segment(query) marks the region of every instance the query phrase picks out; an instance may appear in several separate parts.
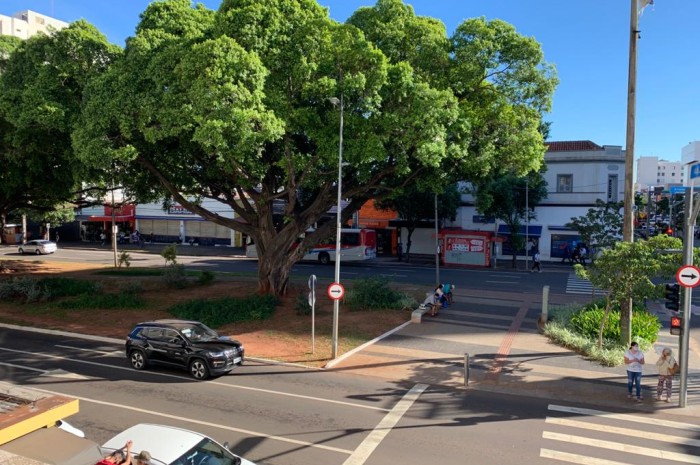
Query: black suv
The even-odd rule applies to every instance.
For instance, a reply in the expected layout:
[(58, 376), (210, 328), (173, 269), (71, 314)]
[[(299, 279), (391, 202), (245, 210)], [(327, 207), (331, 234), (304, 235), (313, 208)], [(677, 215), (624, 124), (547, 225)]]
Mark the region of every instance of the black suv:
[(138, 370), (145, 369), (150, 363), (185, 368), (196, 379), (201, 380), (228, 373), (244, 361), (244, 348), (241, 342), (222, 336), (202, 323), (194, 321), (169, 319), (140, 323), (128, 334), (125, 346), (127, 355), (132, 367)]

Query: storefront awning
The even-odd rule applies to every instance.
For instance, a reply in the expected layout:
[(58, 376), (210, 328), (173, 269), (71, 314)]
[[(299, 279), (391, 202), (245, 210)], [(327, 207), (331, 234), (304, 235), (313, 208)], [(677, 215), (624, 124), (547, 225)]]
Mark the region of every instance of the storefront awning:
[[(519, 229), (518, 234), (522, 236), (537, 236), (537, 237), (541, 236), (542, 226), (536, 225), (529, 225), (526, 233), (526, 225), (521, 225)], [(498, 230), (498, 235), (510, 235), (509, 227), (506, 225), (499, 225)]]
[(114, 217), (115, 222), (121, 222), (132, 221), (136, 218), (132, 215), (117, 215), (113, 217), (111, 216), (107, 216), (91, 215), (82, 221), (97, 222), (111, 222)]

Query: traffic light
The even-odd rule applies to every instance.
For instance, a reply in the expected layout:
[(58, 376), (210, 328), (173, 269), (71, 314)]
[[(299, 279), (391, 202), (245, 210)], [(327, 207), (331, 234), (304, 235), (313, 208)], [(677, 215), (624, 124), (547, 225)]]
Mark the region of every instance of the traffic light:
[(678, 316), (672, 316), (670, 320), (671, 325), (670, 332), (671, 335), (680, 335), (682, 331), (682, 317)]
[(680, 285), (676, 283), (672, 284), (665, 284), (665, 300), (666, 298), (665, 307), (668, 309), (675, 311), (680, 311)]

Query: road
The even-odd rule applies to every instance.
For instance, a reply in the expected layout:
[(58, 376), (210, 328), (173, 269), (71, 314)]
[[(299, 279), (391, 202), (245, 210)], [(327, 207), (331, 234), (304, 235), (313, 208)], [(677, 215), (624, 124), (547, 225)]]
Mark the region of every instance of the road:
[(230, 375), (204, 382), (195, 382), (183, 373), (161, 369), (141, 373), (128, 368), (119, 343), (3, 329), (0, 345), (0, 367), (4, 381), (80, 398), (82, 410), (70, 420), (99, 443), (134, 423), (147, 422), (175, 425), (200, 431), (222, 441), (229, 441), (237, 453), (262, 465), (341, 465), (404, 465), (484, 463), (495, 465), (518, 463), (551, 464), (556, 457), (601, 457), (614, 463), (659, 464), (661, 457), (697, 464), (699, 426), (656, 411), (652, 417), (624, 410), (603, 412), (581, 405), (478, 391), (384, 381), (376, 378), (252, 362)]

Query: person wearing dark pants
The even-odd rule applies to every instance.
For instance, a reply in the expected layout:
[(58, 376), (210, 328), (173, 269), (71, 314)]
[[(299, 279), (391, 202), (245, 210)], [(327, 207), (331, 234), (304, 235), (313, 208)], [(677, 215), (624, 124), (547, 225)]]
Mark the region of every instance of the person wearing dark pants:
[(534, 272), (536, 268), (538, 270), (537, 271), (541, 273), (540, 254), (538, 250), (536, 250), (533, 256), (533, 264), (530, 272)]

